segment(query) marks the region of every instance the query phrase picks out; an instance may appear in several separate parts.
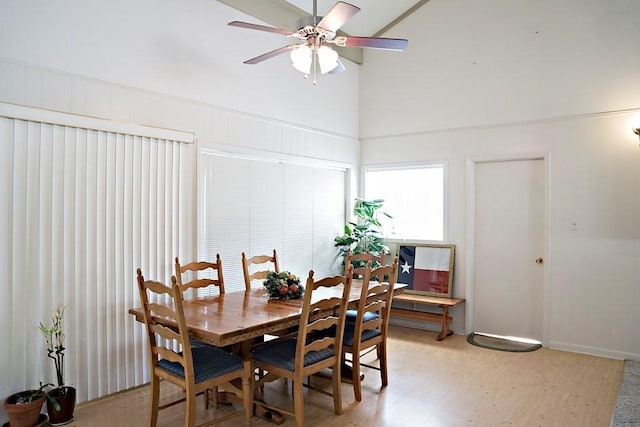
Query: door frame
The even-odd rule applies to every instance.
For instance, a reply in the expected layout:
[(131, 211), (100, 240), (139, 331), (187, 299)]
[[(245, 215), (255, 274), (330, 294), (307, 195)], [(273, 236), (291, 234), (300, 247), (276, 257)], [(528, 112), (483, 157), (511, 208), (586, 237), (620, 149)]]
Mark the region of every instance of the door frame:
[(476, 165), (482, 163), (488, 163), (530, 160), (543, 160), (543, 167), (544, 193), (542, 197), (545, 205), (543, 209), (543, 269), (542, 332), (542, 342), (544, 347), (549, 341), (549, 293), (551, 256), (550, 239), (550, 187), (549, 183), (550, 171), (550, 153), (512, 153), (506, 154), (466, 157), (466, 164), (466, 254), (466, 302), (465, 307), (466, 311), (465, 328), (467, 334), (474, 331), (474, 325), (475, 253), (476, 233), (475, 229), (476, 173)]

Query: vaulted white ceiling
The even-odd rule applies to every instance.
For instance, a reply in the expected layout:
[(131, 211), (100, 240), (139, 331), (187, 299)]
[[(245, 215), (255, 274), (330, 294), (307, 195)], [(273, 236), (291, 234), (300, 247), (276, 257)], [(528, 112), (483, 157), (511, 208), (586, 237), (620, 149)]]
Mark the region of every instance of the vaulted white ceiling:
[[(349, 0), (348, 2), (362, 9), (341, 28), (341, 33), (357, 36), (384, 36), (384, 32), (421, 6), (428, 2), (428, 0)], [(223, 0), (219, 1), (272, 26), (290, 30), (296, 30), (296, 21), (300, 18), (312, 15), (314, 0)], [(339, 50), (341, 55), (357, 63), (362, 63), (362, 49), (344, 48)], [(317, 0), (317, 12), (319, 16), (324, 16), (336, 2), (336, 0)]]
[[(415, 0), (348, 0), (347, 2), (359, 7), (361, 11), (345, 24), (342, 28), (343, 31), (351, 35), (360, 36), (372, 36), (377, 34), (391, 24), (397, 19), (402, 19), (406, 13), (411, 13), (413, 6), (418, 6), (426, 2)], [(310, 14), (313, 12), (313, 0), (288, 0), (288, 2)], [(317, 11), (319, 16), (326, 14), (336, 2), (336, 0), (317, 0)]]

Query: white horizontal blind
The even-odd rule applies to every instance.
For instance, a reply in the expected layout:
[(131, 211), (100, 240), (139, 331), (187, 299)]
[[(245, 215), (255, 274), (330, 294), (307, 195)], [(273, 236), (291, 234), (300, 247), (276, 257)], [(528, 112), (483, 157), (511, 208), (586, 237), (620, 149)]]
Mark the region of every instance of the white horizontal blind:
[(345, 203), (345, 179), (344, 174), (338, 174), (333, 170), (314, 169), (313, 174), (313, 193), (312, 214), (313, 218), (312, 231), (313, 240), (312, 267), (316, 273), (316, 277), (320, 277), (343, 272), (342, 260), (338, 258), (339, 251), (334, 245), (334, 238), (344, 233), (345, 215), (344, 207)]
[(46, 357), (38, 322), (48, 321), (51, 309), (60, 303), (68, 306), (64, 319), (66, 336), (65, 381), (77, 387), (79, 403), (143, 383), (148, 380), (146, 341), (141, 324), (135, 322), (127, 309), (140, 305), (134, 271), (141, 266), (146, 277), (167, 282), (172, 272), (172, 258), (179, 253), (190, 253), (193, 228), (194, 183), (189, 171), (194, 169), (194, 146), (164, 139), (0, 117), (0, 269), (4, 274), (0, 286), (0, 320), (2, 324), (0, 354), (0, 396), (56, 379), (52, 361)]
[(337, 257), (338, 251), (333, 245), (333, 238), (343, 230), (345, 218), (344, 206), (345, 182), (345, 171), (324, 167), (320, 164), (316, 167), (251, 158), (242, 158), (204, 152), (200, 155), (199, 179), (203, 184), (198, 198), (200, 205), (198, 255), (201, 260), (213, 259), (218, 252), (223, 260), (226, 292), (244, 289), (240, 254), (244, 251), (249, 256), (269, 254), (276, 248), (281, 269), (290, 271), (305, 279), (310, 269), (314, 269), (317, 277), (338, 273), (340, 269)]

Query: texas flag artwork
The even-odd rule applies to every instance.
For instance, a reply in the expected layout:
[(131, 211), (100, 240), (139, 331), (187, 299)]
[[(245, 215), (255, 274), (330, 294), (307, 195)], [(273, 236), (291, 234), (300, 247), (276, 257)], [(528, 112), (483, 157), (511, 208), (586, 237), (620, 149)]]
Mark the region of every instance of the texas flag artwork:
[(398, 254), (399, 258), (398, 282), (407, 284), (410, 291), (429, 293), (450, 295), (450, 266), (453, 247), (419, 246), (406, 246), (400, 245)]

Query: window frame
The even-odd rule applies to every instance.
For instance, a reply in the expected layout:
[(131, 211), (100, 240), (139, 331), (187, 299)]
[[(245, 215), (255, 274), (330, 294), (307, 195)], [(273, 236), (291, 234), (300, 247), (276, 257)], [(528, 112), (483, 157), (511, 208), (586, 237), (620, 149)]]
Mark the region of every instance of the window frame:
[(367, 165), (362, 165), (360, 169), (360, 178), (359, 193), (361, 197), (365, 197), (366, 191), (366, 182), (365, 177), (367, 172), (374, 171), (388, 171), (414, 169), (425, 169), (435, 167), (441, 167), (443, 175), (443, 209), (442, 240), (410, 238), (396, 238), (384, 236), (384, 240), (389, 243), (402, 243), (406, 242), (425, 243), (447, 243), (449, 236), (449, 196), (449, 166), (447, 160), (432, 160), (434, 161), (420, 162), (402, 163)]
[[(209, 142), (198, 141), (197, 160), (197, 170), (193, 172), (197, 183), (196, 221), (198, 225), (198, 233), (194, 236), (195, 252), (199, 257), (205, 250), (200, 234), (201, 230), (206, 229), (205, 205), (206, 201), (205, 192), (206, 188), (203, 181), (206, 170), (205, 162), (206, 156), (213, 156), (266, 163), (296, 166), (328, 171), (335, 171), (343, 174), (343, 193), (345, 197), (341, 199), (343, 213), (340, 227), (336, 229), (335, 236), (341, 232), (348, 213), (345, 201), (353, 194), (351, 190), (351, 183), (356, 180), (352, 178), (355, 168), (351, 163), (311, 158), (283, 153), (268, 152), (257, 149), (242, 149)], [(320, 273), (327, 275), (336, 274), (343, 268), (336, 260), (330, 265), (321, 268), (312, 264), (321, 260), (316, 256), (309, 267)], [(309, 270), (294, 269), (291, 265), (286, 263), (286, 253), (281, 247), (277, 247), (280, 268), (288, 269), (304, 278)], [(225, 273), (225, 287), (227, 292), (239, 289), (244, 289), (244, 281), (239, 285), (230, 279), (229, 275)], [(226, 261), (228, 257), (222, 256), (226, 271), (230, 262), (235, 263), (233, 259)], [(333, 234), (330, 240), (326, 240), (327, 244), (333, 245)], [(251, 248), (244, 249), (250, 252)], [(320, 241), (325, 242), (324, 238)]]

